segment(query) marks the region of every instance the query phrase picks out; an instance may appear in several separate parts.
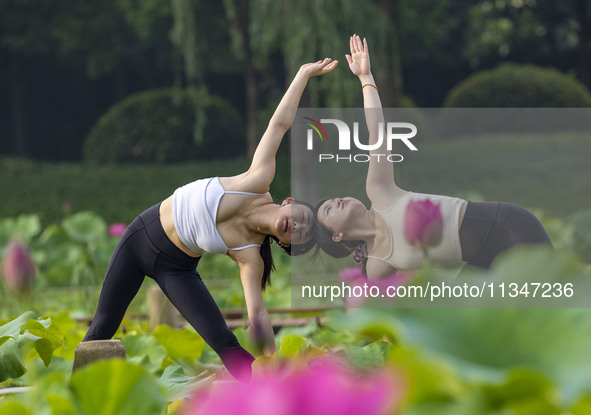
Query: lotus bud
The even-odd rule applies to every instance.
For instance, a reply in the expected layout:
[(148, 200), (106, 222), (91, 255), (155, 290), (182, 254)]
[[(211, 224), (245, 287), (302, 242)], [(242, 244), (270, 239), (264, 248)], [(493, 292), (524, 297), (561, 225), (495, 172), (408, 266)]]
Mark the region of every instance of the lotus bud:
[(2, 273), (4, 281), (8, 287), (20, 293), (28, 293), (35, 278), (35, 265), (32, 259), (27, 246), (23, 242), (14, 240), (8, 245), (2, 257)]
[(108, 232), (111, 237), (121, 237), (125, 231), (126, 229), (126, 225), (122, 223), (114, 223), (109, 226)]

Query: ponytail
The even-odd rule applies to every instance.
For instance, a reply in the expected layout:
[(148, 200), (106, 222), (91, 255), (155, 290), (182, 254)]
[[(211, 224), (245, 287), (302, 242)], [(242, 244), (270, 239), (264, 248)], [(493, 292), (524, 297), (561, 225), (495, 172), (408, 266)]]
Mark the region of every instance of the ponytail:
[(263, 273), (261, 283), (261, 288), (263, 292), (266, 288), (266, 287), (271, 285), (271, 272), (275, 271), (275, 267), (272, 255), (271, 248), (271, 235), (266, 235), (264, 240), (260, 248), (260, 255), (263, 261)]

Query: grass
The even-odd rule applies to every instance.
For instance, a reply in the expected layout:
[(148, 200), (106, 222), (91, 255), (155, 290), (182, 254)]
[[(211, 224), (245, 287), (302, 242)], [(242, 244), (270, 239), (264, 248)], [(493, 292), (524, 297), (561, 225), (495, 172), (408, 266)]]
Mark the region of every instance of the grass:
[[(115, 165), (97, 166), (78, 163), (37, 163), (24, 160), (5, 159), (0, 161), (0, 189), (2, 189), (3, 202), (0, 206), (0, 218), (15, 217), (22, 213), (40, 213), (45, 224), (61, 219), (64, 215), (63, 203), (69, 203), (73, 212), (91, 210), (104, 217), (108, 223), (117, 222), (129, 223), (136, 216), (144, 210), (171, 195), (176, 188), (199, 178), (222, 175), (226, 176), (241, 173), (248, 168), (247, 160), (216, 161), (200, 163), (165, 165)], [(289, 187), (289, 170), (288, 163), (278, 163), (277, 175), (270, 191), (277, 200), (287, 194)]]

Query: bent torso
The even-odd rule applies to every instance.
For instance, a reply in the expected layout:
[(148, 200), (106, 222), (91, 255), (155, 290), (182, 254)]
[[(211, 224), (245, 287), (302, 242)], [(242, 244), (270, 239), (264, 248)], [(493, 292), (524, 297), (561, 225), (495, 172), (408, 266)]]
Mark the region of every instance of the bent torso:
[[(268, 194), (253, 195), (224, 194), (221, 198), (218, 208), (216, 219), (216, 227), (225, 244), (229, 248), (251, 244), (261, 244), (264, 239), (264, 235), (255, 231), (250, 230), (248, 226), (248, 220), (254, 213), (257, 208), (268, 203), (272, 203), (272, 197)], [(175, 246), (191, 257), (199, 257), (203, 254), (193, 252), (181, 241), (174, 224), (172, 208), (172, 202), (173, 198), (171, 195), (161, 203), (159, 213), (162, 226), (166, 234)], [(233, 189), (227, 189), (226, 185), (229, 178), (220, 178), (220, 181), (225, 190), (235, 190)]]

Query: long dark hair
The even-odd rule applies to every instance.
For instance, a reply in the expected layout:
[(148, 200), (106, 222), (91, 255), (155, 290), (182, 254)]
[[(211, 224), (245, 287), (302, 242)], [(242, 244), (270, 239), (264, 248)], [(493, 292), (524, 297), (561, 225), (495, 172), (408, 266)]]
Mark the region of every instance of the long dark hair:
[[(314, 238), (317, 244), (314, 254), (315, 258), (318, 254), (320, 249), (329, 255), (335, 258), (342, 258), (347, 256), (364, 247), (366, 243), (362, 240), (343, 240), (339, 242), (336, 242), (332, 239), (334, 231), (317, 220), (317, 213), (320, 208), (330, 197), (319, 202), (314, 210), (316, 219), (313, 228), (313, 232)], [(362, 263), (362, 268), (365, 273), (365, 263)]]
[(266, 287), (271, 285), (271, 280), (270, 278), (271, 272), (276, 270), (273, 259), (271, 249), (272, 235), (266, 235), (262, 244), (260, 248), (260, 255), (263, 261), (264, 268), (261, 283), (261, 289), (264, 291)]
[[(260, 248), (260, 255), (263, 260), (263, 265), (264, 265), (261, 283), (261, 289), (264, 291), (266, 287), (271, 285), (271, 272), (276, 270), (272, 256), (271, 245), (272, 239), (279, 244), (279, 241), (277, 237), (273, 235), (266, 235), (263, 243)], [(283, 252), (291, 256), (301, 255), (311, 250), (316, 244), (315, 238), (313, 236), (310, 240), (302, 244), (286, 246), (280, 246)], [(313, 206), (303, 201), (294, 201), (292, 203), (306, 206), (312, 211), (313, 215), (315, 211)]]

